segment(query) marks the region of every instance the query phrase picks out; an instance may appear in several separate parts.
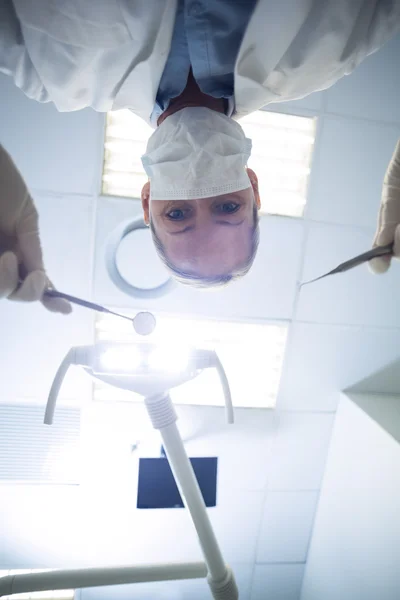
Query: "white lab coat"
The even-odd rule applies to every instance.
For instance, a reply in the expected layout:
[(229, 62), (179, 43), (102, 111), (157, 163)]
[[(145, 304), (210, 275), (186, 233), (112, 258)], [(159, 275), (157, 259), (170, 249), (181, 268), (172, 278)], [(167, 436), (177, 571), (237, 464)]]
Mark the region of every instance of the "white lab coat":
[[(43, 102), (53, 101), (59, 111), (73, 111), (89, 106), (98, 111), (127, 108), (149, 122), (161, 76), (168, 56), (174, 23), (177, 0), (40, 0), (0, 0), (15, 10), (0, 11), (0, 70), (10, 75), (27, 96)], [(259, 0), (244, 36), (235, 67), (235, 98), (237, 119), (267, 104), (304, 97), (312, 92), (328, 88), (343, 76), (350, 73), (367, 56), (379, 48), (400, 29), (400, 0), (265, 0)]]

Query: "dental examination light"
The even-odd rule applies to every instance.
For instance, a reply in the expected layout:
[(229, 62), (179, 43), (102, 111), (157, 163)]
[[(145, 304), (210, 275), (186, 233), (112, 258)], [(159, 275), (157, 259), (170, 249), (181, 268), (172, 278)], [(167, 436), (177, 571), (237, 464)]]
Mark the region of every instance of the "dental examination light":
[(239, 596), (233, 572), (224, 561), (206, 510), (206, 506), (176, 423), (177, 416), (169, 394), (169, 390), (197, 377), (204, 369), (213, 368), (217, 370), (224, 393), (227, 421), (233, 424), (233, 409), (229, 385), (224, 369), (215, 351), (184, 347), (171, 342), (163, 345), (140, 341), (120, 344), (101, 342), (94, 345), (71, 348), (60, 365), (51, 387), (46, 408), (44, 422), (52, 424), (59, 390), (70, 365), (80, 365), (90, 375), (108, 384), (142, 395), (153, 427), (159, 430), (165, 452), (182, 498), (191, 515), (204, 557), (204, 563), (187, 563), (88, 569), (64, 570), (26, 575), (17, 575), (0, 578), (0, 596), (22, 592), (61, 589), (70, 589), (148, 581), (156, 581), (206, 577), (213, 598), (217, 600), (237, 600)]

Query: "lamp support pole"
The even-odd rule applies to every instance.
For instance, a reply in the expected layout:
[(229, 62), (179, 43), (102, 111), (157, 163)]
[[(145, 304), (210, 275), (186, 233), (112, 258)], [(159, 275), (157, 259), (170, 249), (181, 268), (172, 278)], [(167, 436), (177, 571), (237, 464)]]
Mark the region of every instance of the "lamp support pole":
[(209, 573), (208, 582), (215, 600), (237, 600), (239, 596), (233, 573), (225, 563), (211, 524), (201, 492), (191, 464), (185, 450), (183, 442), (176, 424), (177, 416), (174, 406), (168, 393), (144, 399), (145, 404), (154, 428), (159, 430), (168, 461), (185, 505), (190, 513), (199, 538), (200, 543)]

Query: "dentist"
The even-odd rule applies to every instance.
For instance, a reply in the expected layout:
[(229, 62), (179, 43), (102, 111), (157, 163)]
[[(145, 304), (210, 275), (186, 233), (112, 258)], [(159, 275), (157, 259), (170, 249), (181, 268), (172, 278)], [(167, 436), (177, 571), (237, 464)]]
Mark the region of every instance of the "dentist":
[[(67, 4), (59, 0), (5, 0), (0, 3), (0, 72), (8, 75), (27, 96), (40, 102), (53, 102), (59, 111), (72, 111), (87, 107), (103, 112), (128, 108), (155, 128), (141, 161), (149, 179), (141, 194), (144, 216), (151, 228), (155, 245), (164, 264), (180, 282), (202, 287), (220, 286), (247, 274), (255, 257), (258, 241), (258, 212), (260, 205), (256, 173), (246, 168), (251, 146), (238, 121), (241, 117), (272, 103), (304, 97), (314, 91), (327, 89), (400, 31), (400, 0), (218, 0), (112, 0), (71, 0)], [(29, 234), (21, 236), (27, 221), (13, 209), (21, 204), (31, 216), (36, 213), (27, 189), (23, 201), (13, 196), (10, 190), (24, 188), (7, 184), (8, 177), (20, 177), (4, 149), (0, 183), (7, 191), (0, 190), (0, 234), (3, 240), (3, 254), (0, 258), (0, 295), (13, 299), (39, 300), (47, 283), (41, 254), (37, 218), (29, 220)], [(26, 282), (19, 288), (17, 266), (22, 261)], [(45, 304), (61, 313), (70, 309), (66, 305)]]

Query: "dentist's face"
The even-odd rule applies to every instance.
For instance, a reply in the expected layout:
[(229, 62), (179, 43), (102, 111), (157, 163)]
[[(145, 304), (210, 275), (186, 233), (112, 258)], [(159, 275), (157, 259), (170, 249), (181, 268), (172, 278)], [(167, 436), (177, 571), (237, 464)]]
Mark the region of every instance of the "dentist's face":
[(260, 207), (257, 178), (254, 172), (248, 169), (248, 173), (252, 186), (246, 189), (224, 195), (192, 200), (173, 200), (169, 201), (155, 200), (149, 201), (150, 183), (146, 184), (142, 191), (142, 201), (145, 222), (150, 222), (168, 260), (176, 269), (202, 277), (212, 277), (220, 274), (233, 272), (241, 267), (246, 261), (251, 251), (254, 226), (254, 214)]

